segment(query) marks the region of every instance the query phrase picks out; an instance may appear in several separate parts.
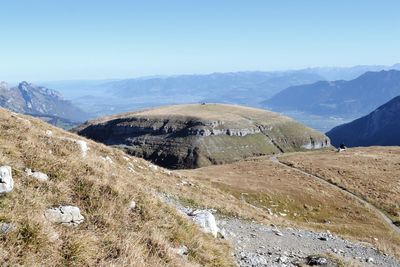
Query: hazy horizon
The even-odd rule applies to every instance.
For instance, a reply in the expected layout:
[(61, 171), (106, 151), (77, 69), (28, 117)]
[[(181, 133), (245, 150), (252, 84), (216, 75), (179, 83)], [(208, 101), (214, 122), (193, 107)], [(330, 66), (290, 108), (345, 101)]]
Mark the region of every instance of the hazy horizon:
[(129, 79), (139, 79), (164, 78), (181, 76), (200, 75), (224, 74), (233, 73), (245, 73), (260, 72), (265, 73), (269, 72), (274, 73), (297, 71), (317, 69), (343, 69), (357, 67), (380, 66), (384, 66), (389, 68), (396, 65), (400, 64), (396, 62), (395, 63), (386, 65), (382, 64), (361, 64), (345, 66), (314, 66), (302, 68), (294, 69), (296, 68), (286, 69), (257, 70), (236, 70), (220, 72), (218, 71), (210, 72), (184, 73), (162, 74), (152, 74), (139, 76), (119, 77), (112, 77), (96, 78), (92, 79), (88, 78), (77, 79), (71, 78), (71, 79), (37, 80), (28, 80), (24, 79), (11, 81), (7, 80), (0, 80), (11, 84), (11, 83), (15, 84), (23, 81), (35, 83), (38, 82), (72, 82), (77, 81), (75, 82), (83, 81), (81, 82), (90, 81), (113, 81)]
[(55, 2), (50, 0), (34, 1), (22, 0), (2, 3), (2, 15), (0, 19), (0, 32), (5, 40), (0, 45), (0, 55), (2, 62), (0, 69), (0, 80), (13, 81), (27, 80), (34, 81), (83, 80), (116, 79), (158, 75), (199, 74), (219, 72), (291, 70), (325, 66), (390, 65), (400, 61), (398, 50), (400, 43), (400, 18), (397, 13), (400, 7), (400, 2), (391, 0), (383, 3), (375, 1), (284, 1), (203, 1), (199, 2), (175, 1), (90, 1)]

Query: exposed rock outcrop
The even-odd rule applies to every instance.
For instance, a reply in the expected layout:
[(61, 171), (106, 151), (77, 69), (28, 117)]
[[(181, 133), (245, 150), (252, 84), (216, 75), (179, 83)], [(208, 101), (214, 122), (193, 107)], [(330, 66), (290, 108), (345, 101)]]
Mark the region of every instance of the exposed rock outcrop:
[(76, 226), (83, 222), (84, 218), (81, 214), (79, 208), (74, 206), (58, 206), (60, 207), (46, 209), (44, 213), (45, 216), (47, 220), (53, 223), (57, 223), (62, 224), (69, 226)]
[(33, 173), (31, 169), (26, 169), (25, 171), (27, 175), (32, 177), (39, 181), (43, 182), (48, 180), (49, 179), (48, 175), (42, 172), (36, 172), (35, 170)]
[(74, 130), (81, 135), (106, 144), (122, 148), (131, 154), (150, 160), (159, 165), (170, 168), (193, 168), (236, 161), (244, 158), (277, 153), (321, 148), (330, 146), (330, 140), (324, 135), (281, 115), (263, 110), (237, 106), (217, 104), (209, 104), (205, 105), (181, 105), (164, 107), (127, 114), (118, 115), (89, 122)]
[(199, 225), (202, 231), (206, 233), (210, 233), (216, 238), (218, 234), (219, 229), (218, 229), (214, 215), (210, 212), (206, 210), (196, 210), (189, 214), (188, 215), (192, 217), (193, 221), (198, 225)]
[(0, 195), (8, 193), (12, 191), (14, 186), (14, 182), (12, 176), (12, 170), (10, 166), (1, 166), (0, 169)]
[(75, 124), (72, 122), (79, 122), (84, 121), (90, 117), (87, 113), (81, 110), (70, 102), (64, 99), (59, 92), (41, 86), (37, 86), (27, 82), (23, 81), (18, 86), (12, 87), (5, 83), (0, 83), (0, 106), (6, 108), (15, 112), (27, 114), (39, 117), (46, 121), (54, 124), (58, 123), (71, 124)]

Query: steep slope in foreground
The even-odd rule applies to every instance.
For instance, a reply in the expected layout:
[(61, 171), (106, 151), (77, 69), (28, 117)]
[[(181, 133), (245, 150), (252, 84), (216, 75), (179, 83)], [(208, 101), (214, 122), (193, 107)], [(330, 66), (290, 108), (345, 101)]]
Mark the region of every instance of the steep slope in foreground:
[(122, 147), (129, 153), (148, 159), (159, 165), (171, 168), (192, 168), (236, 161), (247, 157), (294, 151), (320, 148), (330, 146), (330, 141), (326, 136), (281, 115), (263, 110), (231, 105), (216, 104), (194, 105), (183, 105), (169, 106), (126, 114), (118, 115), (88, 122), (75, 130), (81, 135), (106, 144)]
[(368, 72), (353, 80), (349, 81), (340, 80), (332, 82), (324, 81), (318, 82), (313, 84), (296, 86), (288, 88), (282, 91), (263, 103), (265, 107), (280, 111), (285, 110), (294, 110), (318, 115), (329, 116), (338, 116), (355, 118), (367, 114), (394, 97), (400, 95), (400, 71), (394, 70), (388, 71)]
[[(121, 151), (95, 143), (47, 124), (37, 119), (0, 109), (0, 166), (11, 166), (14, 185), (12, 192), (0, 196), (0, 266), (199, 266), (229, 266), (233, 265), (226, 243), (200, 232), (195, 225), (161, 202), (155, 193), (162, 192), (173, 193), (179, 192), (180, 196), (191, 195), (192, 199), (226, 213), (239, 214), (233, 210), (240, 211), (243, 205), (213, 189), (200, 186), (185, 188), (178, 186), (180, 178), (142, 160), (127, 156)], [(50, 218), (56, 219), (46, 210), (62, 205), (79, 207), (82, 217), (76, 216), (71, 219), (66, 212), (59, 219), (72, 221), (79, 226), (70, 226), (51, 222)], [(188, 248), (188, 257), (180, 257), (172, 249), (184, 245)], [(4, 174), (8, 169), (1, 168), (0, 175), (1, 179), (0, 190), (3, 191), (6, 180)], [(136, 201), (136, 207), (132, 208), (132, 200)], [(32, 168), (32, 172), (24, 170)], [(197, 200), (196, 196), (205, 200)]]
[(63, 99), (61, 95), (56, 91), (43, 87), (34, 85), (26, 82), (21, 82), (17, 87), (11, 87), (3, 81), (0, 85), (0, 106), (19, 113), (23, 113), (40, 117), (51, 117), (53, 118), (64, 119), (64, 122), (70, 121), (71, 122), (82, 122), (88, 119), (89, 115), (75, 106), (70, 102)]
[(346, 124), (341, 125), (334, 128), (326, 134), (331, 138), (333, 144), (337, 146), (343, 143), (350, 147), (359, 146), (371, 146), (375, 145), (390, 146), (396, 146), (400, 145), (400, 96), (398, 96), (381, 106), (371, 113), (363, 117)]

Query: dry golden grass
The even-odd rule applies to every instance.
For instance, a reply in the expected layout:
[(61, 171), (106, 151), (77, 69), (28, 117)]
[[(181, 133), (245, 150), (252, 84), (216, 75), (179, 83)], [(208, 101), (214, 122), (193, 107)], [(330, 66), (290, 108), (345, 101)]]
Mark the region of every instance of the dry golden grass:
[(379, 216), (359, 202), (343, 193), (339, 190), (329, 186), (313, 178), (291, 169), (272, 162), (267, 156), (259, 158), (250, 159), (231, 164), (207, 167), (194, 170), (179, 171), (180, 173), (198, 180), (208, 183), (249, 203), (265, 210), (269, 208), (280, 217), (279, 213), (288, 214), (284, 218), (288, 219), (292, 224), (309, 229), (328, 230), (350, 239), (369, 242), (394, 255), (400, 256), (400, 238), (383, 222)]
[[(277, 113), (261, 109), (247, 107), (238, 105), (218, 104), (209, 103), (204, 105), (198, 104), (175, 105), (169, 106), (164, 106), (132, 112), (107, 116), (90, 121), (91, 124), (103, 123), (115, 119), (124, 119), (132, 117), (154, 118), (159, 119), (171, 118), (175, 119), (186, 120), (192, 119), (208, 121), (224, 121), (224, 128), (238, 128), (240, 129), (251, 128), (255, 126), (255, 124), (264, 125), (280, 125), (288, 124), (291, 128), (294, 124), (296, 128), (300, 127), (302, 130), (306, 129), (316, 135), (323, 136), (322, 134), (318, 132), (299, 124), (290, 118)], [(86, 125), (84, 124), (75, 129), (77, 130), (81, 129)]]
[[(5, 266), (160, 266), (230, 266), (234, 264), (228, 244), (200, 232), (198, 228), (170, 207), (160, 201), (155, 195), (158, 189), (163, 189), (163, 184), (168, 184), (171, 192), (166, 187), (163, 191), (172, 194), (179, 191), (180, 186), (176, 185), (182, 178), (167, 174), (161, 169), (155, 169), (148, 163), (142, 160), (127, 156), (123, 152), (87, 140), (90, 149), (86, 157), (82, 157), (76, 144), (63, 138), (84, 139), (51, 126), (39, 120), (25, 116), (13, 114), (0, 109), (0, 165), (9, 165), (13, 167), (14, 188), (13, 192), (0, 197), (0, 222), (14, 223), (17, 229), (7, 234), (0, 234), (0, 265)], [(48, 223), (44, 218), (43, 211), (47, 208), (60, 205), (71, 205), (78, 206), (86, 221), (77, 227), (69, 227)], [(43, 183), (26, 176), (24, 172), (25, 167), (49, 174), (50, 180)], [(181, 257), (172, 252), (171, 248), (185, 244), (189, 249), (189, 255), (187, 259)], [(129, 210), (129, 204), (132, 199), (136, 200), (137, 206), (134, 212)], [(107, 162), (100, 157), (109, 156), (114, 163)], [(46, 129), (53, 131), (53, 136), (49, 137), (45, 133)], [(214, 193), (213, 189), (207, 190), (201, 187), (204, 192)], [(227, 201), (234, 207), (235, 199)]]
[(395, 221), (400, 222), (400, 185), (399, 181), (400, 173), (400, 147), (369, 147), (367, 148), (357, 148), (349, 149), (343, 153), (339, 153), (331, 151), (326, 151), (312, 152), (304, 154), (295, 153), (290, 155), (285, 155), (280, 158), (283, 161), (296, 167), (325, 179), (330, 182), (340, 186), (352, 192), (371, 203), (385, 212)]
[[(293, 120), (289, 118), (276, 113), (264, 110), (236, 105), (218, 104), (208, 104), (204, 105), (198, 104), (188, 104), (186, 105), (181, 105), (163, 106), (152, 109), (146, 109), (139, 111), (131, 112), (108, 116), (99, 119), (95, 119), (94, 122), (100, 123), (98, 122), (106, 121), (117, 118), (128, 118), (134, 115), (136, 117), (152, 117), (161, 118), (166, 117), (170, 118), (172, 117), (191, 118), (203, 120), (215, 120), (217, 121), (222, 119), (226, 122), (242, 126), (251, 125), (251, 120), (262, 122), (266, 120), (273, 123), (274, 122), (291, 121)], [(246, 114), (249, 118), (244, 116)]]

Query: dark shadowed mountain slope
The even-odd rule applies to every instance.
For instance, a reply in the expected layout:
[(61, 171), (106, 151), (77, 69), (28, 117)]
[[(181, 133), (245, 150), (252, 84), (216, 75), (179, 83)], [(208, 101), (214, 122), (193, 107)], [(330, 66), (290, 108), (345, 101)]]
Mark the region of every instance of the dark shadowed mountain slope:
[(365, 146), (382, 145), (387, 146), (400, 145), (400, 96), (398, 96), (388, 102), (366, 116), (349, 123), (338, 126), (329, 131), (327, 134), (331, 139), (333, 144), (337, 146), (341, 143), (344, 143), (348, 146)]
[(400, 94), (400, 71), (390, 70), (391, 71), (368, 72), (353, 80), (349, 81), (340, 80), (332, 82), (322, 81), (313, 84), (297, 86), (288, 88), (282, 91), (267, 101), (263, 102), (263, 106), (276, 110), (296, 110), (313, 114), (320, 115), (351, 117), (364, 115), (372, 111), (387, 101)]
[(15, 112), (33, 115), (33, 116), (57, 118), (59, 120), (74, 122), (81, 122), (86, 120), (90, 117), (88, 114), (75, 106), (70, 102), (63, 99), (60, 93), (45, 87), (38, 86), (25, 82), (21, 82), (17, 87), (11, 87), (3, 81), (0, 85), (0, 106), (6, 108)]

